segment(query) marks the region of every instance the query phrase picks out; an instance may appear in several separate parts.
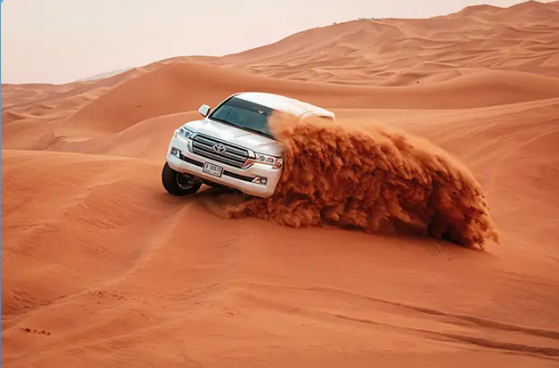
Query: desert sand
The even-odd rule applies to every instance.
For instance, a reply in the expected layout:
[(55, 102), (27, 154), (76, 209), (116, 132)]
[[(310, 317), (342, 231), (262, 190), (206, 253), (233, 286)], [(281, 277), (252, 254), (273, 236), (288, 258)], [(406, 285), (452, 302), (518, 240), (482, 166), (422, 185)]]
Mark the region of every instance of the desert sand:
[[(58, 85), (40, 84), (2, 85), (2, 367), (344, 367), (559, 367), (559, 2), (543, 3), (531, 1), (507, 8), (474, 5), (454, 14), (426, 19), (397, 19), (353, 21), (304, 31), (274, 44), (223, 57), (179, 57), (136, 68), (109, 78)], [(338, 127), (311, 126), (278, 132), (290, 145), (281, 192), (269, 200), (238, 203), (226, 193), (206, 188), (189, 199), (167, 195), (159, 179), (172, 130), (199, 116), (197, 109), (203, 102), (213, 106), (231, 93), (248, 90), (279, 93), (330, 108), (338, 117)], [(426, 203), (435, 183), (448, 191), (434, 206)], [(419, 232), (399, 231), (397, 224), (416, 224)], [(307, 154), (335, 146), (327, 158)], [(431, 234), (423, 234), (427, 219), (437, 219)], [(366, 174), (376, 167), (386, 180)], [(339, 206), (324, 210), (325, 202)], [(440, 239), (446, 229), (451, 239)], [(393, 224), (391, 231), (378, 224)]]

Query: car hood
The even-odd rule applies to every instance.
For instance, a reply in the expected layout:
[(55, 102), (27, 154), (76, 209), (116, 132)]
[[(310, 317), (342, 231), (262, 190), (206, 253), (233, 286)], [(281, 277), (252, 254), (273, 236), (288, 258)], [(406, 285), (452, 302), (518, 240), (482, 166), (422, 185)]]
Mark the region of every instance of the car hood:
[(183, 126), (195, 131), (234, 144), (245, 147), (259, 153), (280, 156), (283, 152), (283, 147), (281, 143), (273, 139), (238, 128), (233, 126), (209, 119), (190, 121)]

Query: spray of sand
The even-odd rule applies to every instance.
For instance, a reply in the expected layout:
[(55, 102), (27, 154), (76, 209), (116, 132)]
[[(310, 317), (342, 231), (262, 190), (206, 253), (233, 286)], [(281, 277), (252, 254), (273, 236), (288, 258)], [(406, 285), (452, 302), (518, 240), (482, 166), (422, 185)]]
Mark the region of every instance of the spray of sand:
[(218, 215), (229, 218), (255, 217), (293, 227), (331, 225), (382, 234), (401, 234), (427, 236), (448, 240), (464, 246), (482, 248), (489, 241), (499, 242), (498, 234), (490, 216), (488, 206), (480, 185), (465, 167), (443, 150), (424, 140), (385, 126), (351, 127), (351, 123), (334, 122), (318, 119), (299, 121), (284, 115), (275, 115), (270, 122), (272, 132), (285, 146), (284, 172), (273, 196), (265, 199), (252, 199), (233, 194), (227, 194), (212, 198), (209, 207)]

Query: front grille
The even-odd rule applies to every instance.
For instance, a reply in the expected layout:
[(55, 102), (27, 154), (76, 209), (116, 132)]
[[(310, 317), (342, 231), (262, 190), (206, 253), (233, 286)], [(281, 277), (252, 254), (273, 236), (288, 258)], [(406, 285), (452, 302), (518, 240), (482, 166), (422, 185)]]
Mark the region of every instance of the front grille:
[[(248, 150), (226, 143), (205, 135), (197, 134), (193, 137), (192, 149), (193, 153), (208, 158), (227, 164), (234, 167), (241, 168), (246, 162), (249, 156)], [(218, 152), (214, 150), (214, 146), (219, 144), (225, 147), (225, 152)]]

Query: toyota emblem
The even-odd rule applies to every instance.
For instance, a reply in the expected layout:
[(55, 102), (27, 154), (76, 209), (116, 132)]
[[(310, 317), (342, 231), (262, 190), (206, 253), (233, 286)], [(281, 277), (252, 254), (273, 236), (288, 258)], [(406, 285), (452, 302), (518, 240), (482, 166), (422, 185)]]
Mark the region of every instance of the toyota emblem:
[(217, 153), (218, 153), (222, 154), (226, 152), (226, 147), (224, 145), (220, 144), (216, 144), (213, 146), (213, 150)]

